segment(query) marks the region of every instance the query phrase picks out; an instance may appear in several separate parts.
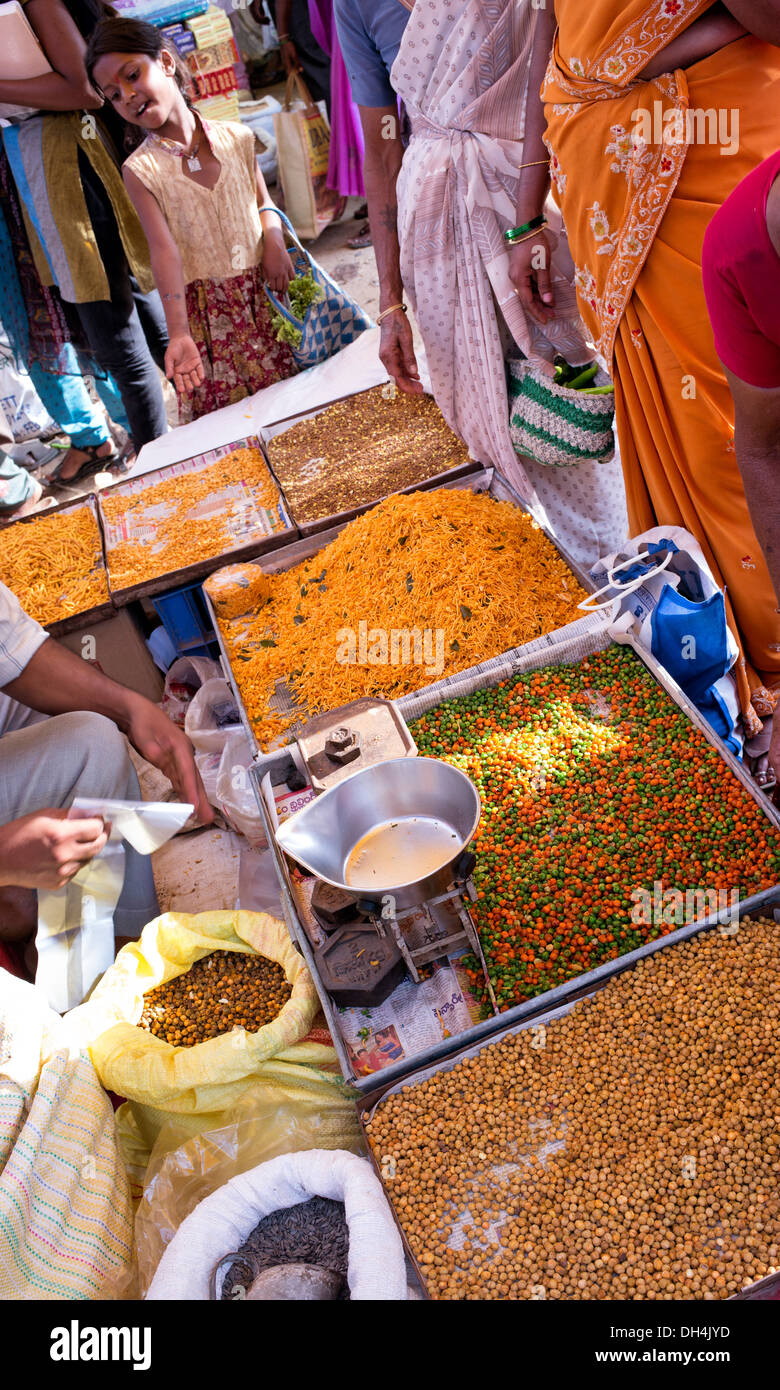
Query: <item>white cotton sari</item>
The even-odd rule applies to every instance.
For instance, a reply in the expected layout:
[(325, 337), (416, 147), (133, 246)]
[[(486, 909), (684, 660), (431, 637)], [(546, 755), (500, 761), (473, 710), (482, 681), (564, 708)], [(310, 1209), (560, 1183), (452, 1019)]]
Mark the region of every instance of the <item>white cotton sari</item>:
[(590, 561), (617, 548), (627, 532), (622, 474), (618, 462), (553, 469), (517, 457), (510, 438), (505, 358), (511, 350), (550, 364), (558, 352), (574, 364), (593, 358), (577, 309), (573, 266), (558, 214), (550, 203), (546, 211), (557, 240), (552, 262), (557, 317), (543, 329), (527, 316), (510, 281), (505, 229), (515, 224), (519, 169), (522, 164), (529, 67), (538, 12), (528, 0), (416, 0), (390, 77), (409, 114), (413, 134), (398, 179), (398, 214), (402, 279), (423, 336), (434, 395), (447, 421), (479, 461), (497, 468), (580, 561)]

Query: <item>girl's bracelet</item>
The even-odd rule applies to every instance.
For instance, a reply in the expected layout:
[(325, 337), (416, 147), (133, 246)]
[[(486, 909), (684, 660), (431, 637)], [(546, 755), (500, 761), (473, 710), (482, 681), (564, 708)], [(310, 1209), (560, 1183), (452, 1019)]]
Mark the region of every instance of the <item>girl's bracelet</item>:
[(529, 162), (519, 165), (517, 169), (521, 170), (528, 167), (533, 167), (543, 165), (549, 165), (549, 156), (548, 158)]
[(403, 303), (397, 303), (377, 315), (376, 324), (380, 325), (384, 319), (396, 311), (400, 311), (407, 315), (408, 312), (407, 306)]
[(515, 244), (527, 238), (527, 234), (533, 234), (540, 229), (548, 225), (546, 217), (542, 214), (519, 226), (508, 229), (504, 232), (504, 238), (507, 243), (511, 244)]

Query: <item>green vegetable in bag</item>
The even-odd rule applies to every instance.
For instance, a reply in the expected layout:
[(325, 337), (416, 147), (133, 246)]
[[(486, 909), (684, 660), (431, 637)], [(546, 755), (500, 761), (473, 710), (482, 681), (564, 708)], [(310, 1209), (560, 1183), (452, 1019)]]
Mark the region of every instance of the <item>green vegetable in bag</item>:
[[(311, 272), (291, 279), (287, 293), (288, 304), (292, 314), (299, 320), (304, 320), (308, 308), (325, 297), (322, 287), (318, 285)], [(277, 341), (288, 344), (295, 349), (300, 347), (302, 340), (302, 330), (293, 324), (277, 310), (271, 309), (271, 321)]]

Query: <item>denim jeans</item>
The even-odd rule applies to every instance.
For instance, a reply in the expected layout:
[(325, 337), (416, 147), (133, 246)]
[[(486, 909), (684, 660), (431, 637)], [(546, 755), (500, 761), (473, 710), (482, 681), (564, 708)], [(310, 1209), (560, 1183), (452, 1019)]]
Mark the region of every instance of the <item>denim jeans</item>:
[(67, 312), (76, 311), (94, 357), (101, 367), (113, 377), (120, 391), (136, 450), (167, 431), (167, 421), (159, 376), (155, 364), (163, 368), (167, 337), (164, 315), (158, 293), (143, 296), (130, 272), (109, 198), (87, 159), (79, 150), (79, 165), (86, 203), (111, 290), (111, 300), (67, 306)]

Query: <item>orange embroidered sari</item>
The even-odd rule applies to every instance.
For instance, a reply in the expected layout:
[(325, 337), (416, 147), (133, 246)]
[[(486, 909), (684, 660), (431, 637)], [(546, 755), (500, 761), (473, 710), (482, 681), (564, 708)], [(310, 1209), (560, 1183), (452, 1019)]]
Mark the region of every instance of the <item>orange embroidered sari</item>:
[(555, 0), (558, 33), (543, 89), (553, 188), (567, 226), (582, 316), (614, 372), (618, 429), (632, 535), (659, 524), (682, 524), (697, 537), (719, 582), (726, 586), (732, 624), (744, 654), (735, 672), (748, 735), (758, 732), (773, 703), (765, 687), (780, 683), (780, 616), (770, 577), (749, 516), (735, 454), (733, 401), (715, 347), (702, 287), (702, 243), (711, 217), (739, 182), (778, 147), (776, 119), (780, 50), (749, 36), (692, 66), (645, 82), (636, 76), (665, 46), (712, 6), (710, 0)]

